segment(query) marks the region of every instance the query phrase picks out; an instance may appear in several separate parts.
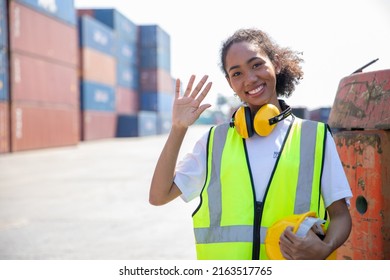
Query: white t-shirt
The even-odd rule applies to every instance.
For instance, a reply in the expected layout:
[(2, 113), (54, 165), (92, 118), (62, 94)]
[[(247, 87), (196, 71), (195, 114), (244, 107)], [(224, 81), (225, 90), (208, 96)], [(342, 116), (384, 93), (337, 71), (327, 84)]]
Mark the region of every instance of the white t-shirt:
[[(246, 140), (247, 149), (249, 158), (250, 165), (253, 170), (261, 170), (265, 172), (252, 172), (253, 179), (257, 200), (262, 201), (266, 188), (289, 126), (292, 120), (291, 116), (277, 124), (270, 135), (263, 137), (256, 134)], [(184, 201), (188, 202), (199, 196), (205, 183), (207, 166), (206, 158), (208, 131), (198, 140), (194, 147), (192, 152), (186, 154), (176, 167), (176, 171), (174, 181), (183, 194), (181, 196)], [(331, 134), (327, 131), (325, 154), (322, 181), (322, 193), (326, 208), (335, 201), (345, 198), (349, 205), (349, 199), (353, 196), (344, 171)]]

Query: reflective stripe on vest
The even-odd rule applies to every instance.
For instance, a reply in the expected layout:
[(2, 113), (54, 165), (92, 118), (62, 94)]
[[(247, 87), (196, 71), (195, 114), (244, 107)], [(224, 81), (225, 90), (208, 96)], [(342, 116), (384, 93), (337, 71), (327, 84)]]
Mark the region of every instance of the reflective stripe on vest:
[[(215, 127), (210, 131), (207, 158), (207, 174), (205, 186), (202, 192), (200, 205), (193, 215), (196, 242), (198, 259), (252, 259), (252, 244), (254, 240), (255, 198), (252, 178), (246, 153), (245, 141), (236, 133), (235, 129), (229, 128), (229, 123)], [(259, 234), (260, 243), (264, 244), (265, 233), (268, 227), (277, 220), (292, 213), (302, 213), (310, 210), (315, 211), (320, 215), (324, 214), (323, 203), (320, 197), (320, 183), (325, 132), (325, 125), (314, 122), (295, 119), (281, 149), (280, 156), (276, 164), (264, 198), (264, 209), (261, 216), (261, 226)], [(278, 202), (278, 195), (274, 193), (282, 190), (279, 185), (283, 185), (284, 198)], [(290, 207), (285, 207), (286, 201), (294, 197)], [(261, 258), (266, 259), (264, 248), (261, 248)], [(300, 166), (290, 168), (291, 164)], [(292, 180), (286, 180), (287, 175)]]

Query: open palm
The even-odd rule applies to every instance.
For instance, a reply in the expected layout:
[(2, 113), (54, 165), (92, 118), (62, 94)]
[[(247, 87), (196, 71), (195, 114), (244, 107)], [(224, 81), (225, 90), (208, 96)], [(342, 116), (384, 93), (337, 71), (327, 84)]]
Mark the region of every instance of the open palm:
[(195, 75), (192, 75), (189, 81), (186, 89), (183, 95), (184, 96), (180, 96), (180, 81), (178, 78), (176, 81), (175, 97), (173, 106), (172, 121), (172, 125), (183, 127), (188, 127), (194, 123), (205, 110), (211, 106), (210, 104), (201, 104), (204, 99), (207, 95), (212, 85), (211, 81), (205, 86), (208, 76), (206, 75), (201, 79), (194, 89), (192, 90), (195, 79)]

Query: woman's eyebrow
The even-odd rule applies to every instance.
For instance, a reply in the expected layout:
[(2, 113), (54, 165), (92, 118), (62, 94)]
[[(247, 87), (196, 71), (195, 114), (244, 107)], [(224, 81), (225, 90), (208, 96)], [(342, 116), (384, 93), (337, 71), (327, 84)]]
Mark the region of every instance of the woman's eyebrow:
[[(257, 59), (261, 59), (260, 58), (256, 56), (254, 57), (253, 57), (246, 61), (248, 62), (245, 63), (249, 64), (253, 61)], [(233, 70), (240, 67), (239, 65), (233, 65), (235, 66), (231, 66), (228, 71), (229, 73), (232, 69)]]

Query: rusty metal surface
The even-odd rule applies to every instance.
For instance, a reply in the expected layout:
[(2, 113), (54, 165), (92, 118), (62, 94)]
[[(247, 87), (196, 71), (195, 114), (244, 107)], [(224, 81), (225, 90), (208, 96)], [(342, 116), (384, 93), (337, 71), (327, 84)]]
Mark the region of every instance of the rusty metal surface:
[(355, 74), (345, 77), (340, 81), (336, 96), (329, 118), (329, 125), (333, 128), (345, 128), (350, 129), (354, 128), (373, 129), (390, 129), (390, 69), (375, 71)]
[(338, 249), (338, 259), (363, 259), (367, 260), (376, 259), (390, 259), (390, 131), (377, 131), (349, 131), (335, 132), (334, 137), (339, 154), (350, 185), (353, 193), (350, 210), (353, 224), (352, 231), (346, 243)]

